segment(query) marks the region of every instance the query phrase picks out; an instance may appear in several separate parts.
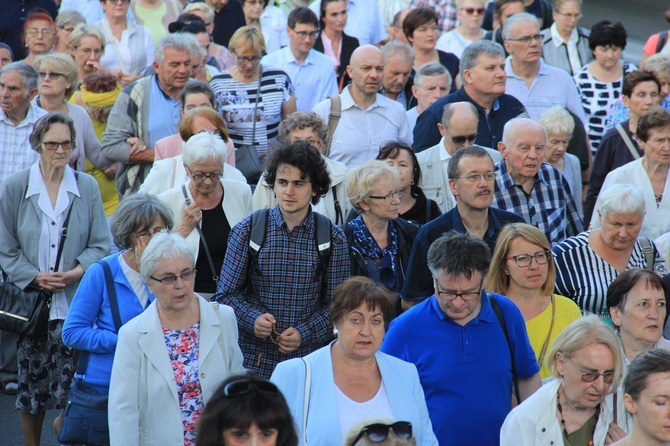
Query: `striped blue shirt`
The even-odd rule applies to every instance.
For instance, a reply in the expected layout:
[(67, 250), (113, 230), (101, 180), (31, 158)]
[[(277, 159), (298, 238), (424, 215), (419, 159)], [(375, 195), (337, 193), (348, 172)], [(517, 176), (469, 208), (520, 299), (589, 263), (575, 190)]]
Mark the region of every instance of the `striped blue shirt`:
[(527, 223), (532, 225), (543, 231), (553, 246), (568, 237), (576, 235), (583, 231), (583, 225), (573, 198), (570, 192), (570, 187), (560, 171), (544, 161), (535, 177), (535, 181), (530, 194), (526, 193), (520, 185), (516, 185), (503, 160), (496, 164), (496, 179), (494, 199), (491, 206), (521, 215)]

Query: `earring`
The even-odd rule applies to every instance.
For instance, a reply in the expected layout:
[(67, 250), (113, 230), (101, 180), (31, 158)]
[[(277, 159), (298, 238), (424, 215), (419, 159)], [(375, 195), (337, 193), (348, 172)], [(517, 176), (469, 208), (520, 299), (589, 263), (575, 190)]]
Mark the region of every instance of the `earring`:
[(414, 180), (412, 180), (411, 183), (412, 187), (415, 183)]

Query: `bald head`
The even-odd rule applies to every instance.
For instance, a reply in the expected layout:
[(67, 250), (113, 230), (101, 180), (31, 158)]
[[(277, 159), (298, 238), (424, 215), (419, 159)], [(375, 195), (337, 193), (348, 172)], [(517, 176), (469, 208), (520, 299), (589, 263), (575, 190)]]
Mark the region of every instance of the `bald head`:
[(382, 52), (377, 47), (370, 45), (365, 45), (357, 48), (352, 54), (349, 66), (347, 68), (347, 72), (352, 80), (352, 87), (351, 91), (354, 101), (367, 97), (373, 100), (381, 86), (384, 69), (384, 58)]
[(453, 155), (458, 149), (467, 145), (474, 144), (476, 138), (479, 118), (477, 110), (473, 104), (469, 102), (456, 102), (445, 105), (442, 117), (442, 122), (438, 125), (438, 129), (444, 138), (444, 146), (448, 153)]
[(506, 145), (518, 139), (522, 135), (527, 132), (535, 133), (536, 132), (544, 134), (545, 142), (546, 140), (546, 131), (539, 123), (529, 118), (516, 118), (507, 122), (504, 127), (502, 140)]
[(359, 66), (363, 63), (369, 63), (375, 65), (379, 63), (383, 64), (383, 60), (384, 60), (382, 52), (378, 47), (369, 44), (367, 45), (360, 46), (355, 50), (354, 50), (351, 56), (350, 62), (350, 66), (354, 67)]

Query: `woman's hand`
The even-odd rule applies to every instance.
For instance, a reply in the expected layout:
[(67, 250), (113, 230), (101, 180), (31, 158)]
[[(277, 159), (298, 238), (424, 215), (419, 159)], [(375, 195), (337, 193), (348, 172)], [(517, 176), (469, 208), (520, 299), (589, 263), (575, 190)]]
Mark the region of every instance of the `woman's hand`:
[(272, 332), (273, 326), (276, 322), (274, 316), (268, 313), (265, 313), (258, 317), (254, 323), (254, 332), (255, 336), (261, 339), (264, 339), (270, 336)]
[(183, 214), (181, 222), (175, 231), (181, 235), (185, 238), (189, 235), (196, 226), (202, 219), (202, 212), (196, 203), (192, 203), (191, 205), (185, 208)]
[(66, 272), (46, 273), (48, 272), (39, 273), (32, 282), (32, 284), (42, 290), (50, 292), (56, 292), (63, 291), (65, 287), (74, 283), (81, 279), (84, 273), (83, 267), (79, 263), (75, 268)]
[(118, 170), (119, 164), (120, 163), (115, 163), (111, 165), (101, 169), (107, 179), (111, 180), (115, 179)]
[(120, 83), (121, 83), (122, 88), (126, 87), (126, 86), (140, 78), (140, 76), (138, 75), (126, 73), (125, 74), (121, 74), (118, 78)]
[(290, 327), (283, 332), (278, 336), (277, 341), (279, 348), (280, 352), (287, 354), (296, 351), (300, 347), (301, 343), (301, 337), (298, 331), (294, 328)]
[(624, 430), (615, 423), (611, 422), (609, 426), (608, 431), (606, 438), (605, 445), (609, 445), (614, 443), (622, 439), (628, 435)]
[(131, 137), (127, 138), (126, 143), (130, 145), (131, 147), (130, 156), (135, 155), (143, 151), (147, 148), (143, 141), (138, 137)]
[(53, 277), (57, 280), (61, 281), (67, 286), (75, 283), (80, 280), (84, 273), (83, 267), (79, 264), (74, 268), (66, 272), (57, 272), (53, 273)]

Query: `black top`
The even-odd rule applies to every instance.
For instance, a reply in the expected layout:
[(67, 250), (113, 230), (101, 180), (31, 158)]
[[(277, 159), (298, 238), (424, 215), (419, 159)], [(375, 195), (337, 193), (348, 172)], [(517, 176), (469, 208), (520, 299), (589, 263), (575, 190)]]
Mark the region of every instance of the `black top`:
[(218, 44), (228, 47), (230, 39), (236, 30), (243, 26), (246, 26), (246, 21), (243, 10), (241, 0), (229, 0), (225, 6), (220, 11), (215, 13), (214, 22), (214, 28), (212, 34), (213, 41)]
[[(220, 273), (227, 248), (228, 237), (230, 233), (231, 228), (220, 202), (217, 206), (209, 210), (202, 210), (202, 231), (211, 255), (215, 270), (217, 277)], [(211, 269), (203, 243), (202, 237), (199, 243), (199, 250), (195, 267), (198, 272), (196, 276), (195, 287), (195, 292), (212, 293), (216, 293), (217, 283), (213, 280)]]
[[(346, 72), (346, 68), (349, 64), (353, 51), (360, 46), (357, 38), (349, 36), (343, 33), (341, 53), (340, 54), (340, 64), (337, 73), (338, 90), (340, 85), (343, 87), (347, 85), (351, 82), (351, 79)], [(320, 31), (314, 45), (313, 49), (325, 54), (323, 43), (321, 36), (322, 31)]]
[[(552, 7), (549, 1), (545, 0), (535, 0), (533, 3), (525, 7), (525, 12), (532, 14), (543, 20), (542, 29), (550, 27), (553, 23), (553, 18)], [(490, 2), (487, 6), (482, 24), (482, 28), (488, 30), (492, 30), (493, 26), (493, 20), (494, 2)]]
[(572, 116), (575, 126), (566, 151), (578, 157), (580, 161), (580, 165), (582, 172), (588, 168), (589, 162), (592, 155), (589, 145), (587, 143), (587, 136), (585, 126), (579, 117), (567, 109), (564, 109)]
[(403, 214), (399, 214), (401, 218), (420, 226), (442, 215), (442, 213), (439, 207), (435, 201), (426, 197), (421, 188), (417, 187), (414, 187), (412, 192), (416, 199), (415, 205), (409, 210)]
[[(450, 93), (454, 93), (457, 89), (455, 81), (459, 73), (459, 68), (460, 62), (459, 58), (455, 55), (451, 53), (445, 52), (440, 50), (436, 50), (438, 51), (439, 62), (447, 69), (450, 74), (452, 81)], [(412, 74), (415, 74), (413, 69)]]

